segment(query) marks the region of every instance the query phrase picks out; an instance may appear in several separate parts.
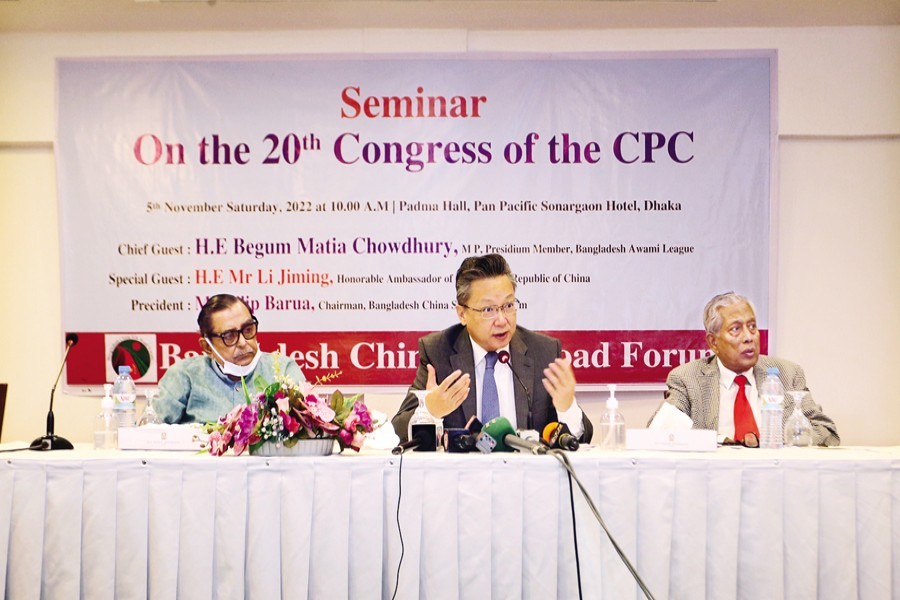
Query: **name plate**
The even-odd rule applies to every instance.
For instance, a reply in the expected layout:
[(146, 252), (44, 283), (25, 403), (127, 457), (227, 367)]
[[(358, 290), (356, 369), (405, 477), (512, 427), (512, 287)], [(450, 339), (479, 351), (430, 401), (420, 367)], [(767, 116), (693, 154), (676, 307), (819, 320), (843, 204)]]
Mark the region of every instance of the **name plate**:
[(164, 450), (197, 451), (205, 449), (207, 445), (208, 435), (196, 427), (185, 425), (147, 425), (139, 427), (118, 429), (118, 449), (123, 450)]
[(713, 430), (694, 430), (626, 429), (626, 450), (646, 450), (712, 452), (717, 450), (717, 432)]

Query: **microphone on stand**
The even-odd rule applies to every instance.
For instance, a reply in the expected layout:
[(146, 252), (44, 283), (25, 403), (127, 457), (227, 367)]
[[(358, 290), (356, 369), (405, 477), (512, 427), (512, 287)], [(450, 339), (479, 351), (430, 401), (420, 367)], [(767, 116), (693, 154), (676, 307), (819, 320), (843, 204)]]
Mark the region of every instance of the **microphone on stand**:
[(557, 448), (570, 451), (577, 451), (580, 445), (577, 438), (572, 434), (567, 426), (563, 423), (551, 422), (544, 429), (542, 439), (551, 449)]
[(78, 341), (78, 335), (74, 333), (70, 333), (66, 335), (66, 346), (60, 369), (53, 386), (51, 390), (50, 399), (50, 404), (46, 424), (46, 435), (36, 439), (30, 445), (30, 450), (69, 450), (73, 449), (73, 444), (64, 438), (54, 434), (54, 425), (53, 402), (56, 388), (61, 377), (70, 350)]
[[(521, 379), (510, 364), (510, 369), (513, 374), (515, 379), (524, 390), (525, 392), (528, 410), (527, 416), (527, 420), (525, 429), (529, 430), (533, 430), (532, 402), (531, 393), (529, 389)], [(498, 353), (498, 361), (503, 364), (509, 364), (511, 360), (510, 352), (503, 350)]]
[(546, 446), (539, 442), (529, 439), (524, 438), (516, 434), (507, 434), (504, 440), (507, 446), (521, 452), (537, 455), (543, 455), (547, 453), (548, 449)]
[(451, 429), (447, 429), (446, 451), (455, 453), (470, 452), (476, 449), (478, 437), (484, 427), (474, 414), (467, 423), (465, 428)]
[(412, 438), (406, 442), (399, 444), (393, 448), (392, 454), (397, 455), (403, 454), (408, 450), (429, 451), (434, 452), (437, 446), (436, 431), (436, 425), (433, 423), (428, 423), (412, 424), (411, 429)]
[(547, 453), (547, 448), (539, 442), (522, 438), (516, 432), (507, 418), (501, 416), (491, 420), (484, 426), (475, 446), (483, 453), (518, 451), (535, 454), (543, 454)]

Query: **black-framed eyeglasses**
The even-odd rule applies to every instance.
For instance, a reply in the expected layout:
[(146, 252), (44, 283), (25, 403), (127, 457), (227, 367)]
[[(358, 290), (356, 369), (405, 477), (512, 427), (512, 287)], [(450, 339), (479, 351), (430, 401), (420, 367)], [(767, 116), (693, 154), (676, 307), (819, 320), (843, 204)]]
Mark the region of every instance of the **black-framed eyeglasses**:
[(511, 301), (497, 306), (492, 306), (481, 308), (474, 308), (461, 303), (458, 304), (470, 310), (480, 313), (482, 319), (488, 320), (492, 320), (497, 318), (501, 312), (506, 316), (511, 316), (516, 313), (519, 305), (519, 300), (515, 299)]
[(217, 334), (212, 333), (208, 335), (211, 338), (216, 337), (220, 339), (224, 345), (228, 347), (235, 346), (239, 340), (240, 335), (246, 340), (250, 340), (256, 338), (258, 327), (258, 321), (256, 317), (252, 317), (252, 320), (242, 325), (240, 329), (233, 329)]

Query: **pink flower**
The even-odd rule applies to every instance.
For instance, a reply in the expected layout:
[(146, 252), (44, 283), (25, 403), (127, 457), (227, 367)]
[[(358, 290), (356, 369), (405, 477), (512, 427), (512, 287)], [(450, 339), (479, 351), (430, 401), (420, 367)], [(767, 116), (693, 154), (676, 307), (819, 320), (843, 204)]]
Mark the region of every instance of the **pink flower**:
[(210, 454), (214, 456), (220, 456), (224, 454), (227, 449), (227, 445), (224, 443), (222, 434), (217, 431), (213, 431), (209, 436), (208, 441)]
[(365, 441), (365, 434), (361, 432), (357, 431), (354, 436), (352, 441), (349, 445), (349, 447), (358, 452), (362, 447)]
[(333, 422), (336, 414), (327, 401), (314, 395), (308, 395), (306, 398), (310, 412), (321, 421), (325, 423)]
[(299, 430), (300, 426), (300, 422), (292, 417), (288, 414), (282, 411), (280, 414), (284, 428), (292, 436)]
[(288, 397), (280, 390), (275, 394), (276, 404), (279, 411), (283, 414), (287, 413), (290, 409), (290, 402)]
[(244, 405), (239, 408), (239, 413), (237, 417), (237, 421), (234, 425), (234, 442), (233, 447), (235, 455), (240, 455), (251, 442), (251, 437), (254, 433), (258, 418), (258, 408), (254, 405)]
[(237, 405), (223, 417), (220, 417), (219, 422), (225, 425), (225, 430), (229, 430), (234, 426), (240, 415), (243, 411), (246, 405)]
[(343, 429), (353, 432), (358, 424), (360, 423), (360, 416), (356, 411), (354, 407), (343, 423)]
[(344, 446), (348, 446), (352, 443), (354, 438), (353, 433), (345, 429), (341, 429), (338, 433), (338, 435)]
[(362, 429), (362, 431), (367, 432), (373, 431), (373, 424), (371, 416), (366, 405), (360, 401), (356, 401), (350, 415), (347, 420), (353, 422), (355, 426)]

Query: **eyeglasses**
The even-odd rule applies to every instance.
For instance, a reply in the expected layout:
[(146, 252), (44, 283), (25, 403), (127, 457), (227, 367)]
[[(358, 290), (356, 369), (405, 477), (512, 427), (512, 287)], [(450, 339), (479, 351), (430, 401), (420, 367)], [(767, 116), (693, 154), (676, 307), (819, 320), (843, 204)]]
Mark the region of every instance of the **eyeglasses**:
[(254, 316), (252, 320), (242, 325), (240, 329), (235, 329), (226, 331), (219, 334), (209, 334), (209, 337), (216, 337), (221, 339), (223, 344), (228, 347), (235, 346), (239, 340), (240, 335), (246, 340), (254, 339), (257, 335), (258, 321)]
[(482, 319), (488, 320), (492, 320), (497, 318), (501, 312), (506, 316), (510, 316), (516, 313), (519, 303), (517, 299), (498, 306), (492, 306), (481, 308), (473, 308), (461, 303), (459, 305), (472, 311), (480, 313)]

